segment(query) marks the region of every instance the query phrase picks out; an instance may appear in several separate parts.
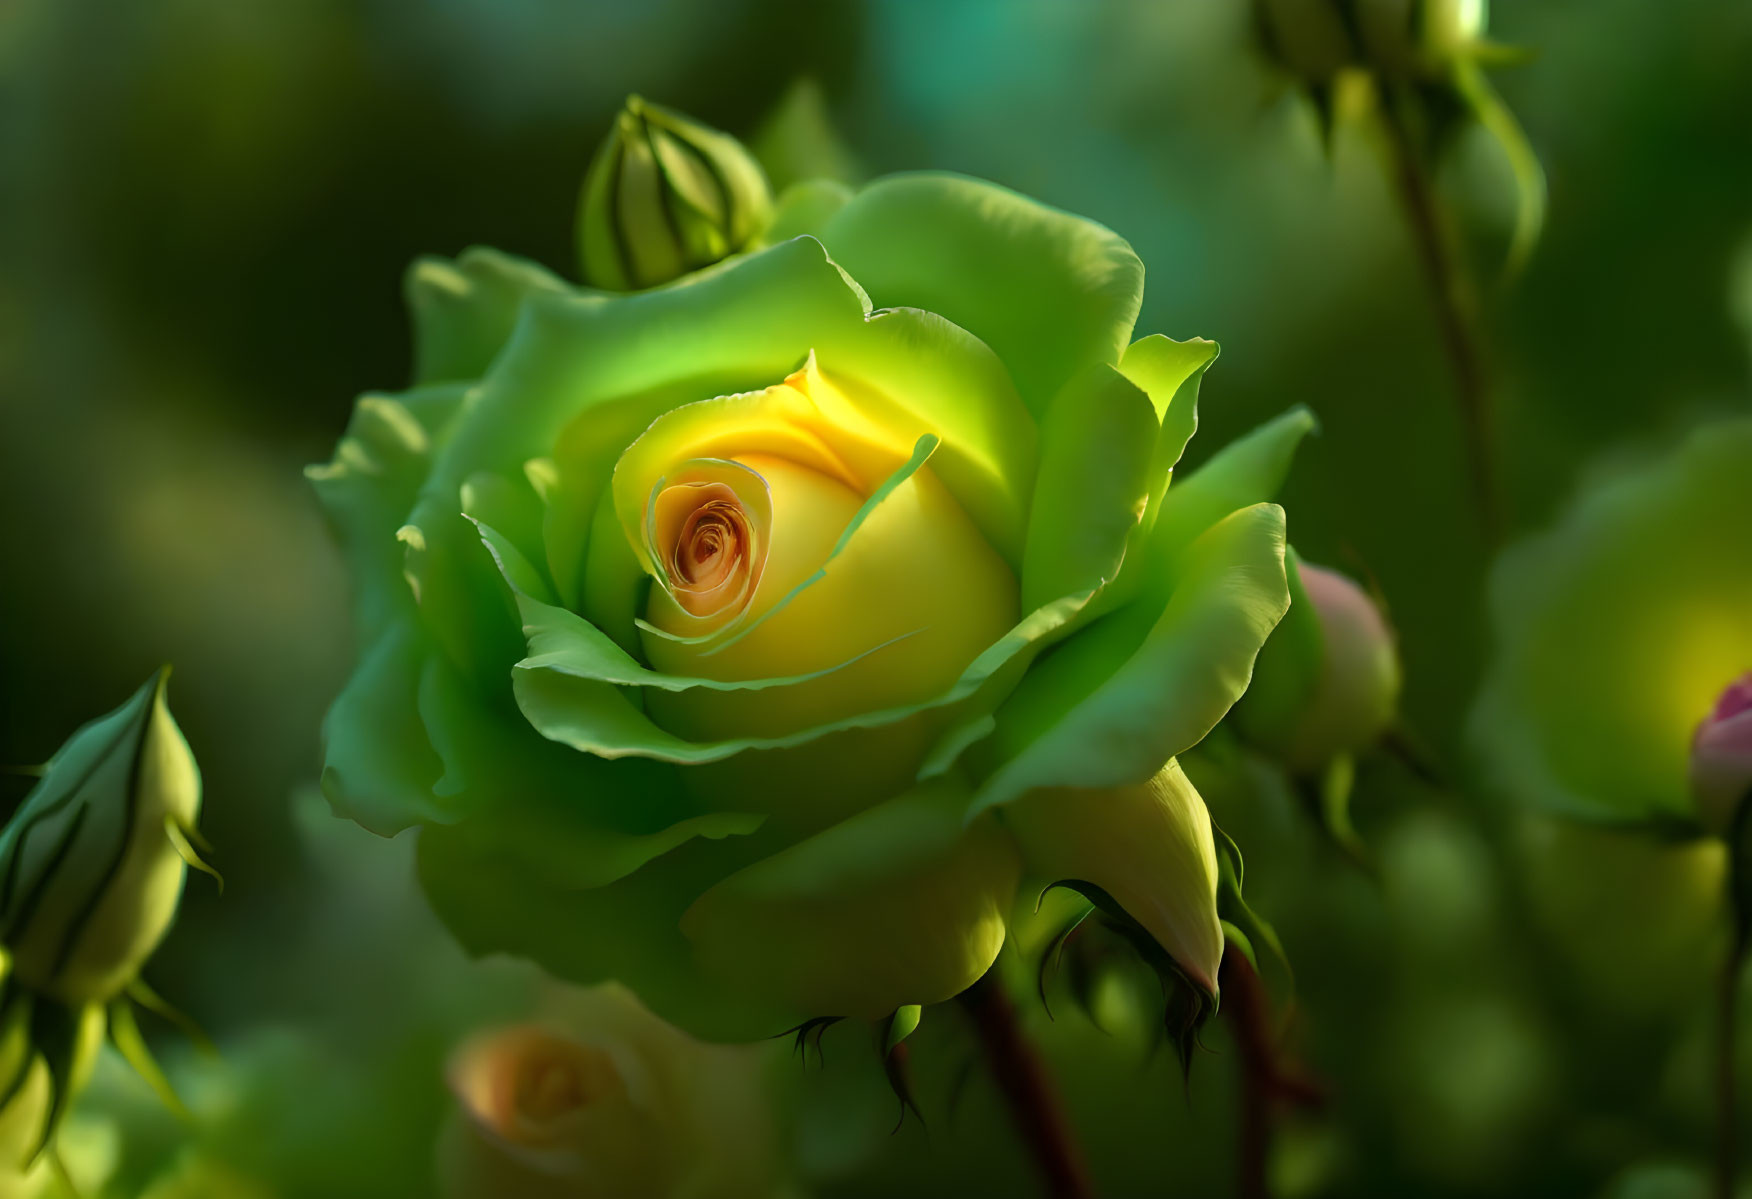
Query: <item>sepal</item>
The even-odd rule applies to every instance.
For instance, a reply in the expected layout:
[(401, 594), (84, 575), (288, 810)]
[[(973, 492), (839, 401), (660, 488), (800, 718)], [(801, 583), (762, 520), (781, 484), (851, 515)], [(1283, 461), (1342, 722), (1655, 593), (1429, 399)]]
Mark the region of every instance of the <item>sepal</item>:
[(1082, 896), (1089, 905), (1050, 941), (1037, 971), (1038, 985), (1044, 1002), (1049, 982), (1062, 955), (1069, 949), (1071, 982), (1078, 1004), (1093, 1018), (1093, 996), (1099, 973), (1118, 966), (1110, 955), (1123, 950), (1152, 970), (1161, 987), (1162, 1012), (1158, 1035), (1172, 1047), (1185, 1079), (1189, 1080), (1194, 1050), (1200, 1045), (1199, 1036), (1205, 1024), (1218, 1010), (1220, 997), (1214, 986), (1208, 989), (1191, 977), (1146, 928), (1133, 919), (1113, 897), (1097, 885), (1079, 879), (1063, 879), (1048, 885), (1041, 896), (1061, 887)]

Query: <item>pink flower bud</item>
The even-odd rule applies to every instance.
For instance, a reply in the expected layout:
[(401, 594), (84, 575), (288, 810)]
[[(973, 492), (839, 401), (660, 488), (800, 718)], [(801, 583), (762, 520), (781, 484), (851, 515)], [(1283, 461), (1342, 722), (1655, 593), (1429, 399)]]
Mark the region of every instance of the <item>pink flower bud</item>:
[(1692, 791), (1705, 824), (1718, 831), (1727, 831), (1740, 804), (1752, 793), (1752, 672), (1747, 672), (1723, 691), (1710, 714), (1699, 724), (1693, 739), (1690, 770)]

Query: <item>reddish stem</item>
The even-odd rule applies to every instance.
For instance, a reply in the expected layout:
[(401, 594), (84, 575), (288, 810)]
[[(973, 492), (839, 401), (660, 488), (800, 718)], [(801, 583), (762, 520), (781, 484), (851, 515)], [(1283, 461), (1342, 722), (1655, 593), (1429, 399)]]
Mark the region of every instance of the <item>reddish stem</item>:
[(972, 1018), (989, 1070), (1005, 1100), (1018, 1135), (1036, 1161), (1049, 1199), (1092, 1199), (1093, 1191), (1083, 1152), (1076, 1141), (1062, 1101), (1036, 1048), (1024, 1037), (1014, 1005), (998, 979), (989, 973), (959, 997)]
[(1259, 975), (1245, 956), (1232, 947), (1225, 951), (1221, 969), (1222, 1015), (1230, 1022), (1241, 1060), (1241, 1101), (1239, 1123), (1237, 1194), (1243, 1199), (1268, 1199), (1267, 1170), (1273, 1127), (1281, 1106), (1310, 1108), (1320, 1106), (1326, 1098), (1322, 1087), (1282, 1063), (1271, 1021), (1270, 1001)]
[(1394, 181), (1429, 291), (1431, 303), (1451, 369), (1466, 438), (1468, 466), (1486, 544), (1494, 546), (1500, 542), (1503, 522), (1494, 455), (1495, 415), (1476, 318), (1476, 304), (1471, 284), (1457, 253), (1439, 201), (1402, 112), (1400, 96), (1383, 93), (1381, 110), (1390, 148)]

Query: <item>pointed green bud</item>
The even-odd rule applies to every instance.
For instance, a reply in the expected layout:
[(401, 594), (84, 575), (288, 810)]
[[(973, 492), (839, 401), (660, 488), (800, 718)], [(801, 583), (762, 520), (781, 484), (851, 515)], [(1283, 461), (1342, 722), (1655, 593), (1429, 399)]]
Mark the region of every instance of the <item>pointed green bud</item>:
[(1465, 54), (1483, 34), (1487, 13), (1487, 0), (1360, 0), (1355, 4), (1356, 24), (1365, 60), (1378, 72), (1401, 78), (1430, 78), (1440, 75), (1451, 62)]
[(765, 228), (772, 214), (772, 193), (762, 168), (739, 140), (632, 95), (590, 165), (581, 193), (577, 229), (582, 279), (590, 286), (615, 291), (639, 290), (666, 283), (741, 251)]
[(165, 703), (167, 668), (151, 678), (123, 707), (77, 731), (52, 759), (43, 778), (0, 833), (0, 940), (10, 956), (10, 977), (38, 993), (74, 1006), (107, 1000), (132, 982), (169, 927), (179, 900), (200, 803), (200, 780), (196, 763)]
[(1346, 68), (1356, 68), (1399, 79), (1435, 79), (1474, 49), (1483, 35), (1487, 18), (1487, 0), (1255, 0), (1255, 22), (1266, 54), (1307, 85), (1326, 84)]

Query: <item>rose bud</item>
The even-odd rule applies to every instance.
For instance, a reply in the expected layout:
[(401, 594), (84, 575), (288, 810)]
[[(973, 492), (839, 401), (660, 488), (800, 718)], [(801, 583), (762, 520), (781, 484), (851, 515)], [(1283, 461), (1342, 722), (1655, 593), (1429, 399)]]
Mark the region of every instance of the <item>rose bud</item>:
[(1255, 24), (1267, 54), (1291, 74), (1310, 84), (1327, 84), (1344, 68), (1359, 68), (1398, 78), (1437, 78), (1482, 35), (1486, 17), (1486, 0), (1317, 0), (1259, 0), (1255, 7)]
[(488, 1031), (462, 1046), (451, 1059), (449, 1081), (459, 1107), (439, 1146), (439, 1180), (444, 1199), (491, 1199), (513, 1195), (529, 1199), (589, 1194), (644, 1199), (686, 1195), (701, 1199), (754, 1198), (783, 1193), (771, 1110), (762, 1086), (762, 1054), (758, 1049), (707, 1047), (647, 1012), (624, 988), (610, 984), (584, 990), (568, 990), (545, 1021)]
[(1243, 735), (1299, 774), (1313, 774), (1338, 757), (1355, 754), (1375, 744), (1394, 719), (1401, 682), (1401, 669), (1394, 634), (1377, 605), (1361, 587), (1335, 571), (1299, 562), (1293, 575), (1291, 609), (1259, 657), (1252, 686), (1234, 711)]
[(717, 262), (747, 246), (772, 218), (772, 196), (766, 176), (751, 154), (735, 138), (632, 95), (588, 168), (580, 199), (577, 232), (582, 278), (588, 285), (613, 292), (651, 288)]
[(10, 977), (37, 993), (71, 1006), (109, 1000), (133, 981), (170, 926), (177, 907), (188, 862), (199, 862), (192, 845), (200, 802), (200, 777), (194, 758), (164, 701), (168, 669), (156, 673), (123, 707), (81, 729), (53, 756), (42, 779), (0, 834), (0, 939), (10, 956)]
[(1690, 763), (1691, 787), (1703, 822), (1713, 829), (1724, 831), (1730, 827), (1740, 805), (1752, 794), (1752, 672), (1748, 672), (1725, 689), (1709, 714), (1698, 726), (1693, 739)]
[(1486, 17), (1487, 0), (1362, 0), (1354, 6), (1362, 52), (1369, 65), (1382, 74), (1405, 79), (1439, 79), (1456, 57), (1466, 52), (1483, 33)]
[(23, 1099), (42, 1087), (41, 1117), (32, 1116), (31, 1146), (19, 1164), (34, 1163), (51, 1142), (69, 1105), (87, 1081), (107, 1031), (118, 1050), (173, 1108), (178, 1106), (140, 1035), (131, 1002), (166, 1013), (165, 1004), (139, 981), (140, 969), (158, 946), (176, 913), (187, 865), (212, 873), (195, 851), (201, 785), (197, 765), (164, 701), (168, 668), (159, 671), (122, 708), (76, 731), (48, 763), (41, 780), (0, 832), (0, 939), (7, 965), (0, 1005), (0, 1094)]

